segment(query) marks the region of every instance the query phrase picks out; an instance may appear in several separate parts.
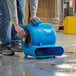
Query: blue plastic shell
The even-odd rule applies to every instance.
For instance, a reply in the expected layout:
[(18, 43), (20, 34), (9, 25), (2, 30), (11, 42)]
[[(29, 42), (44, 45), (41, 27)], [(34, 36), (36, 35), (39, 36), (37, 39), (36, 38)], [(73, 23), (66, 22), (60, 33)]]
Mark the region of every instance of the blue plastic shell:
[[(22, 46), (24, 53), (26, 56), (29, 55), (33, 56), (37, 58), (46, 57), (60, 56), (64, 53), (64, 49), (60, 46), (56, 46), (55, 43), (56, 45), (56, 34), (55, 30), (51, 24), (45, 23), (41, 23), (41, 20), (33, 20), (29, 21), (29, 24), (27, 25), (22, 25), (23, 29), (24, 27), (25, 33), (27, 29), (28, 30), (30, 35), (30, 42), (28, 47), (25, 41), (24, 43), (22, 38), (21, 41), (22, 39)], [(26, 37), (25, 38), (26, 40)]]

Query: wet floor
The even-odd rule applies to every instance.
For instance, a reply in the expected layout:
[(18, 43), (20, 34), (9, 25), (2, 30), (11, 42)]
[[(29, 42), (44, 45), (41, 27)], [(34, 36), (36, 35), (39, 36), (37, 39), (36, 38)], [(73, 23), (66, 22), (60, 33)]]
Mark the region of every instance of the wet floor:
[[(22, 53), (18, 53), (16, 52), (15, 56), (6, 56), (0, 55), (0, 76), (43, 76), (41, 75), (46, 76), (76, 76), (76, 53), (75, 51), (73, 52), (65, 53), (63, 56), (54, 58), (44, 59), (37, 59), (29, 57), (28, 59), (24, 58), (24, 54)], [(62, 33), (57, 33), (57, 38), (58, 42), (57, 40), (57, 45), (61, 45), (65, 48), (71, 46), (75, 46), (76, 44), (76, 36), (74, 35), (65, 35)]]

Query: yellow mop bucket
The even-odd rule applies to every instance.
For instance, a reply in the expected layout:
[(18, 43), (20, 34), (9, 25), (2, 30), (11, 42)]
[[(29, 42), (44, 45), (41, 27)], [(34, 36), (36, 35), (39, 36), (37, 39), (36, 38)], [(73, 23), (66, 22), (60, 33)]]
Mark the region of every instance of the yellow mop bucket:
[(74, 16), (67, 16), (64, 20), (64, 33), (67, 34), (76, 34), (76, 17)]

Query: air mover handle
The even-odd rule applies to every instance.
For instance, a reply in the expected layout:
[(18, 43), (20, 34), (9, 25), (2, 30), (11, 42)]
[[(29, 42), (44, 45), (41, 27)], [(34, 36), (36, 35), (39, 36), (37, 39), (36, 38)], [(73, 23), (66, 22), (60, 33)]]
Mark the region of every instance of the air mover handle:
[(37, 26), (42, 23), (41, 20), (37, 20), (33, 19), (29, 21), (29, 25), (30, 24), (34, 26)]

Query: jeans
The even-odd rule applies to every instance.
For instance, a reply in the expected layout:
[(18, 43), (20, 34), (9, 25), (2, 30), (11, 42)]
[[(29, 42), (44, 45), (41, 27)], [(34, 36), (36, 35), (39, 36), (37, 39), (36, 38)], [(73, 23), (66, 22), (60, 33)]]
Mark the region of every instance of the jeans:
[[(18, 17), (19, 25), (23, 25), (24, 23), (25, 11), (25, 2), (27, 1), (23, 0), (17, 0), (17, 9)], [(20, 38), (16, 35), (17, 33), (14, 27), (14, 26), (13, 24), (12, 31), (12, 35), (11, 33), (12, 40), (12, 44), (16, 44), (20, 42)]]
[(6, 1), (7, 0), (3, 1), (5, 0), (0, 0), (0, 45), (9, 45), (11, 42), (11, 30), (10, 19), (8, 7)]
[[(10, 18), (7, 2), (6, 4), (6, 0), (0, 0), (0, 45), (6, 46), (10, 45), (12, 41), (17, 42), (15, 41), (20, 41), (20, 38), (16, 35), (17, 33), (13, 25), (12, 27), (10, 23)], [(24, 11), (25, 7), (24, 8), (25, 4), (25, 1), (23, 0), (17, 0), (17, 8), (18, 16), (19, 24), (22, 25), (24, 24), (24, 16), (25, 12), (24, 14), (25, 9)]]

